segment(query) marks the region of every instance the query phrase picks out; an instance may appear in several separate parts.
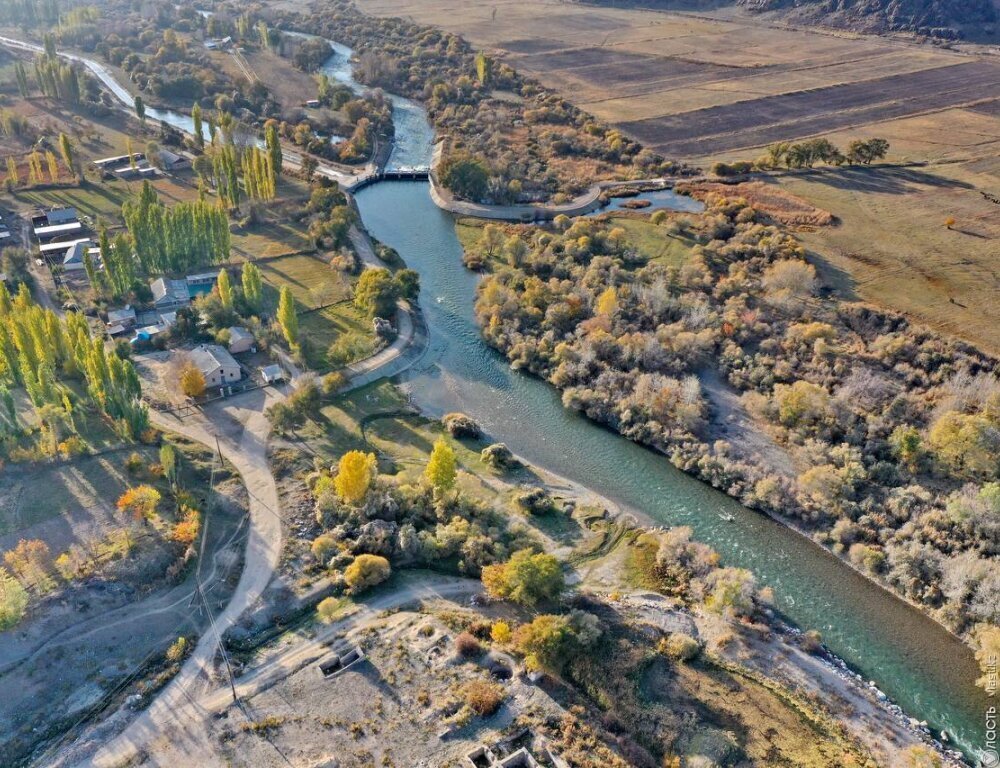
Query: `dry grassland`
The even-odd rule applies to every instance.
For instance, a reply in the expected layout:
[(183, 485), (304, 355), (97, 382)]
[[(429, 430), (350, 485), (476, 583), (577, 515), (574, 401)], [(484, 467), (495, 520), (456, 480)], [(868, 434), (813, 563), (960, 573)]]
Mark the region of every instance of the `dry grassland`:
[(1000, 136), (1000, 100), (989, 106), (990, 99), (1000, 99), (1000, 60), (875, 38), (815, 31), (780, 29), (738, 20), (713, 19), (682, 14), (592, 7), (559, 2), (509, 2), (480, 7), (453, 0), (360, 0), (361, 9), (374, 14), (401, 16), (459, 33), (475, 44), (498, 52), (517, 68), (535, 76), (598, 117), (616, 124), (648, 145), (674, 158), (691, 159), (760, 147), (777, 140), (789, 140), (843, 130), (866, 135), (877, 124), (969, 105), (980, 111), (985, 131)]
[[(846, 295), (888, 306), (938, 330), (963, 338), (994, 354), (1000, 354), (1000, 220), (1000, 206), (980, 195), (976, 185), (999, 187), (997, 177), (974, 173), (960, 164), (904, 169), (831, 169), (807, 176), (790, 176), (775, 181), (784, 188), (836, 213), (840, 225), (800, 234), (827, 280)], [(956, 223), (949, 229), (945, 222), (952, 217)]]

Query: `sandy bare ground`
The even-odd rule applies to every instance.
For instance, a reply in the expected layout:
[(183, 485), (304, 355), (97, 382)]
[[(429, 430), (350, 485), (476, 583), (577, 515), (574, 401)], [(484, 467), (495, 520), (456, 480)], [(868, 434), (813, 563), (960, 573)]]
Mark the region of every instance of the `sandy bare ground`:
[(795, 478), (796, 472), (791, 457), (785, 449), (777, 443), (762, 429), (755, 424), (741, 401), (740, 396), (714, 369), (706, 368), (698, 373), (703, 390), (712, 407), (712, 417), (709, 427), (712, 439), (723, 439), (730, 443), (736, 455), (746, 460), (757, 462), (763, 460), (772, 472), (787, 478)]
[[(207, 671), (197, 689), (189, 683), (187, 690), (166, 700), (166, 692), (177, 687), (177, 677), (147, 714), (156, 716), (140, 730), (132, 726), (120, 737), (99, 751), (93, 758), (59, 764), (106, 766), (137, 765), (176, 768), (183, 766), (210, 768), (232, 765), (210, 736), (211, 716), (227, 711), (245, 722), (253, 708), (248, 702), (281, 681), (328, 654), (332, 642), (350, 633), (362, 630), (379, 619), (386, 612), (409, 604), (441, 600), (462, 601), (482, 590), (478, 581), (428, 574), (419, 574), (408, 578), (396, 588), (357, 605), (349, 615), (325, 628), (313, 637), (276, 650), (261, 664), (235, 681), (236, 691), (242, 703), (240, 707), (234, 707), (230, 685)], [(97, 742), (103, 737), (99, 729), (90, 736)], [(169, 715), (162, 710), (168, 705), (174, 708)], [(137, 720), (137, 725), (147, 719), (145, 715)]]

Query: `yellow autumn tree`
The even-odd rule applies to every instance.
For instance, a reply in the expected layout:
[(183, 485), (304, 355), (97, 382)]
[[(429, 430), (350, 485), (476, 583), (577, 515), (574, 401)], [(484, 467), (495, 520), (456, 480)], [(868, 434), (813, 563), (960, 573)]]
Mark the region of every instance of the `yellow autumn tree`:
[(596, 308), (597, 314), (607, 317), (611, 316), (618, 309), (618, 292), (612, 285), (606, 289), (598, 298)]
[(354, 450), (344, 454), (339, 461), (334, 486), (339, 498), (346, 503), (358, 504), (363, 501), (377, 473), (377, 466), (375, 454)]
[(445, 439), (441, 437), (435, 442), (430, 459), (425, 470), (425, 478), (433, 487), (437, 493), (442, 493), (453, 487), (457, 474), (457, 463), (454, 451)]
[(377, 555), (367, 554), (361, 554), (344, 570), (344, 578), (346, 583), (355, 594), (361, 592), (385, 581), (391, 574), (390, 562), (385, 558)]
[(491, 638), (495, 643), (502, 644), (506, 644), (510, 642), (512, 638), (512, 630), (509, 623), (501, 620), (493, 624), (491, 630)]
[(195, 508), (184, 505), (182, 508), (182, 518), (176, 523), (170, 537), (175, 541), (184, 544), (190, 545), (196, 540), (200, 531), (201, 519), (199, 511)]
[(182, 392), (189, 397), (199, 397), (205, 394), (206, 384), (204, 376), (200, 370), (193, 364), (188, 364), (182, 370), (180, 377), (180, 383)]

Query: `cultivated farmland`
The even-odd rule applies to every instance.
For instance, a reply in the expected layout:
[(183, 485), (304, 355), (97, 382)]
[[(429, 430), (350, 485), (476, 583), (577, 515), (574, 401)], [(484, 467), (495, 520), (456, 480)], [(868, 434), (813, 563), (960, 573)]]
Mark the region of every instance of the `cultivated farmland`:
[[(500, 51), (513, 66), (540, 79), (598, 117), (616, 124), (647, 145), (672, 157), (689, 160), (852, 127), (862, 131), (868, 124), (966, 105), (975, 107), (1000, 97), (1000, 61), (879, 39), (755, 25), (752, 20), (696, 17), (687, 14), (588, 7), (556, 2), (510, 2), (484, 8), (462, 7), (460, 14), (448, 0), (411, 0), (401, 3), (384, 0), (361, 0), (360, 7), (373, 14), (405, 16), (462, 34), (477, 45)], [(995, 104), (983, 112), (996, 117)]]

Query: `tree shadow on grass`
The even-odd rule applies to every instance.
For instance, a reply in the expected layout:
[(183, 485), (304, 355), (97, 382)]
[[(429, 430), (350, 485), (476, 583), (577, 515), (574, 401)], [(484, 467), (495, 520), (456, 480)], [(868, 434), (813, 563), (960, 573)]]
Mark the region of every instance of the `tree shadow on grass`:
[(833, 292), (839, 298), (850, 301), (856, 301), (860, 298), (856, 290), (857, 284), (855, 277), (848, 271), (835, 265), (822, 254), (810, 249), (807, 253), (807, 260), (816, 267), (820, 280), (821, 286), (820, 290), (821, 294)]
[(920, 187), (963, 189), (975, 189), (974, 185), (911, 167), (861, 166), (849, 166), (818, 169), (803, 175), (805, 179), (836, 188), (859, 192), (887, 194), (906, 194), (918, 191)]

